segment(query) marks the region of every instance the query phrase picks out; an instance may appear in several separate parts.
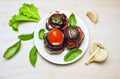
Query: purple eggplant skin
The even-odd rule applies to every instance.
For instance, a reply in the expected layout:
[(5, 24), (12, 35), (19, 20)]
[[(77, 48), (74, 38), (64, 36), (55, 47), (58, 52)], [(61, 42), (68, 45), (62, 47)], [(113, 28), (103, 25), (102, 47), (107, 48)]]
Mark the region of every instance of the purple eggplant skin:
[(52, 45), (47, 38), (47, 35), (46, 37), (47, 34), (45, 34), (44, 43), (47, 48), (49, 48), (49, 50), (54, 51), (56, 51), (65, 47), (64, 44), (64, 40), (63, 43), (59, 44), (61, 45)]
[(70, 26), (64, 31), (65, 41), (70, 42), (76, 42), (80, 40), (80, 32), (78, 28), (76, 27), (72, 27)]
[(52, 28), (56, 28), (60, 29), (64, 28), (67, 22), (67, 18), (65, 14), (55, 14), (51, 15), (48, 19), (48, 22), (46, 23), (46, 27), (49, 31), (51, 28), (50, 29), (49, 24)]

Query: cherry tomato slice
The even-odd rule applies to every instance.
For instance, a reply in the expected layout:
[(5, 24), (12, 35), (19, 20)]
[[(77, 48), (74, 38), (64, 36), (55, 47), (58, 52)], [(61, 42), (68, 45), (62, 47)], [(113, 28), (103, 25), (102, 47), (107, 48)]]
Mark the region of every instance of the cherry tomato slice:
[(60, 30), (56, 29), (52, 29), (54, 30), (49, 31), (47, 35), (47, 37), (49, 41), (49, 42), (54, 43), (59, 43), (63, 41), (63, 34)]

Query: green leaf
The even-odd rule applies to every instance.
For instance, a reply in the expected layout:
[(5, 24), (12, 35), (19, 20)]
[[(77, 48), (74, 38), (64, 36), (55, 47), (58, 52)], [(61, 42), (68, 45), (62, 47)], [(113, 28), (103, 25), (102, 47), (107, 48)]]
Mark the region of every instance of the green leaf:
[(28, 4), (24, 3), (22, 7), (19, 8), (19, 14), (21, 14), (30, 18), (32, 18), (40, 20), (40, 17), (38, 12), (38, 8), (32, 4)]
[(40, 29), (39, 33), (38, 34), (39, 38), (42, 39), (44, 38), (45, 29)]
[(21, 15), (16, 15), (15, 17), (15, 21), (20, 22), (39, 22), (39, 20), (31, 17), (28, 17), (24, 15), (19, 14)]
[(32, 4), (28, 4), (24, 3), (22, 7), (19, 8), (19, 13), (12, 16), (12, 17), (9, 21), (9, 26), (11, 26), (12, 27), (14, 31), (18, 31), (18, 27), (21, 22), (28, 22), (26, 21), (33, 22), (39, 22), (40, 18), (38, 11), (38, 9)]
[(56, 17), (57, 18), (52, 19), (57, 23), (60, 24), (61, 22), (61, 20), (60, 19)]
[(30, 34), (22, 34), (18, 36), (19, 39), (24, 41), (32, 39), (34, 36), (34, 32)]
[(76, 19), (74, 13), (72, 13), (69, 18), (68, 21), (70, 26), (76, 26)]
[(8, 48), (5, 52), (3, 56), (5, 59), (9, 59), (13, 57), (17, 52), (18, 54), (18, 52), (21, 47), (21, 41), (19, 41), (17, 42)]
[(37, 50), (35, 46), (34, 45), (30, 51), (29, 56), (30, 63), (32, 64), (32, 66), (36, 67), (35, 66), (37, 59)]
[(79, 56), (82, 52), (83, 51), (77, 48), (75, 48), (71, 50), (64, 56), (64, 61), (68, 62), (73, 60)]
[(20, 22), (18, 21), (16, 21), (16, 16), (18, 15), (13, 15), (11, 19), (9, 21), (9, 26), (11, 26), (14, 31), (18, 31), (18, 26)]

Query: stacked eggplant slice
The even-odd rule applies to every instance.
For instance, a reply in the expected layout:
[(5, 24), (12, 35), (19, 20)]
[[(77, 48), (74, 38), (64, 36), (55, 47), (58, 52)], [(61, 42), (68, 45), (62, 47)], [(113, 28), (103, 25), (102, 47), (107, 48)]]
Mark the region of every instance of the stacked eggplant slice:
[(69, 48), (67, 49), (79, 48), (80, 44), (81, 44), (83, 39), (84, 39), (84, 34), (81, 28), (79, 28), (81, 27), (76, 25), (72, 26), (70, 25), (68, 21), (68, 17), (65, 14), (58, 11), (57, 11), (50, 13), (50, 14), (48, 18), (46, 23), (46, 27), (48, 31), (49, 32), (45, 34), (44, 42), (44, 46), (47, 52), (53, 54), (58, 54), (63, 52), (65, 47)]

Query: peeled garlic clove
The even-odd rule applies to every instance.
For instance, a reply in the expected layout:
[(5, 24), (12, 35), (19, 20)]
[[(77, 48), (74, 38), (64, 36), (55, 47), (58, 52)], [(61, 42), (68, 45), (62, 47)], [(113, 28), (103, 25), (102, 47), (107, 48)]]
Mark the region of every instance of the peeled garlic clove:
[(91, 21), (95, 24), (98, 22), (98, 16), (96, 12), (94, 11), (88, 11), (86, 14)]
[(89, 55), (90, 53), (90, 56), (86, 63), (87, 64), (89, 64), (94, 61), (97, 62), (102, 62), (106, 60), (108, 56), (108, 52), (106, 48), (101, 44), (97, 42), (96, 42), (92, 44), (90, 48)]

